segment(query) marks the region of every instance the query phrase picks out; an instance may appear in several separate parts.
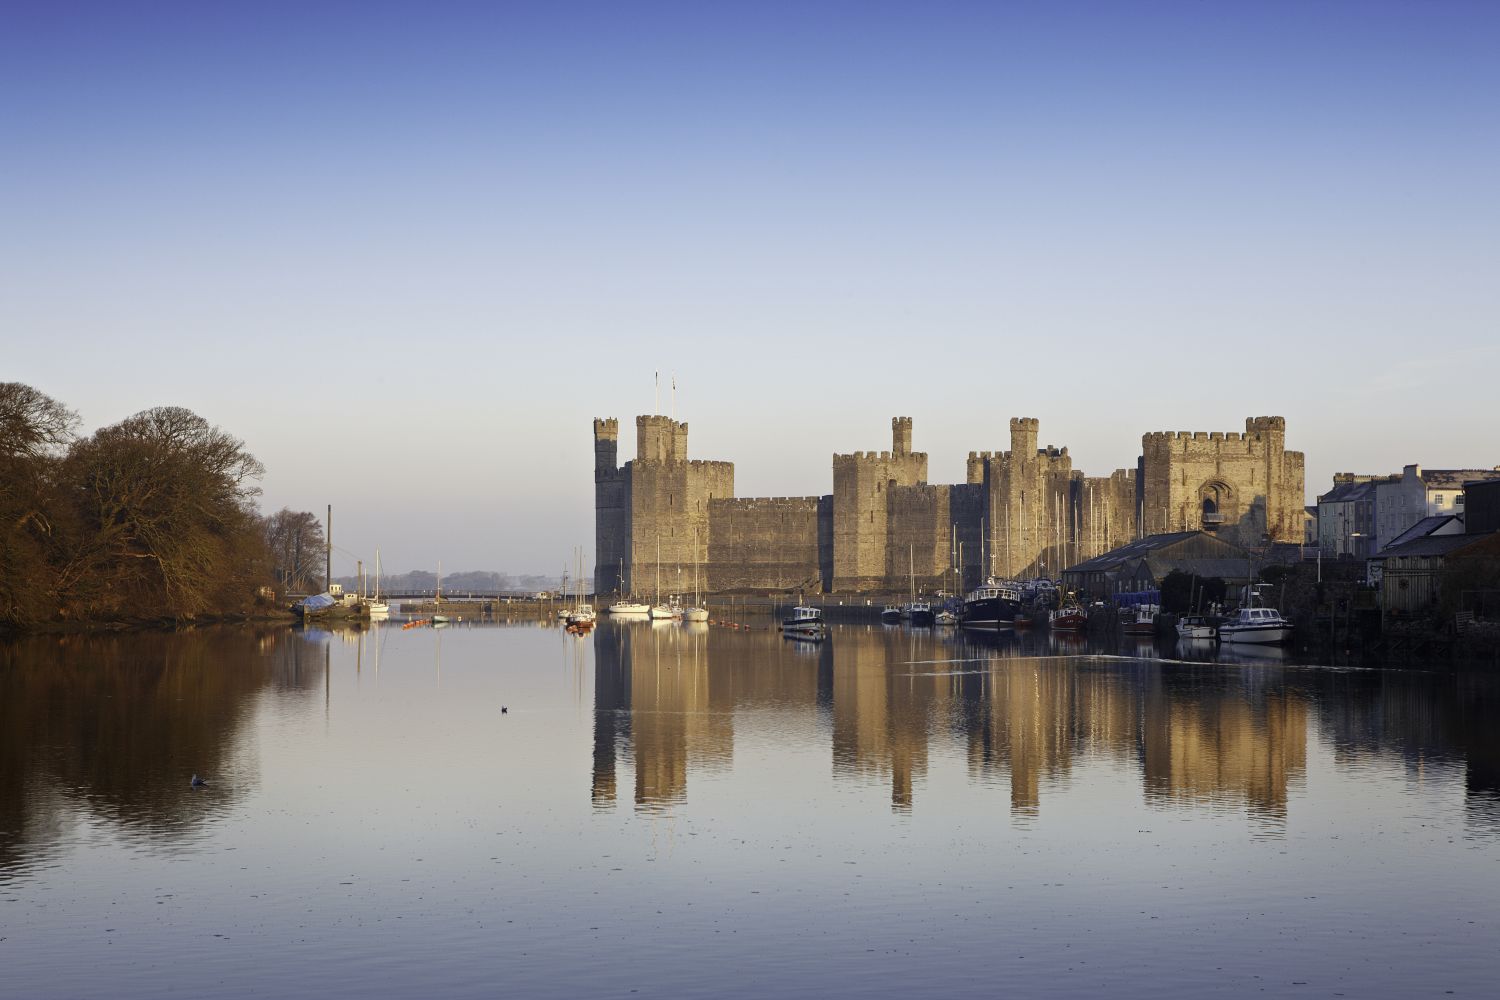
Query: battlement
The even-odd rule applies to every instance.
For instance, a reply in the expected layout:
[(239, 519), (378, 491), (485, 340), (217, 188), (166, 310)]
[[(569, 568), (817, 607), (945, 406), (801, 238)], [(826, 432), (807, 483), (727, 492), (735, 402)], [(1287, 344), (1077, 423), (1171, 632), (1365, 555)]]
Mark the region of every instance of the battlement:
[(1245, 429), (1247, 434), (1256, 433), (1276, 433), (1285, 434), (1285, 418), (1280, 416), (1262, 416), (1247, 418), (1245, 422)]
[(593, 422), (594, 435), (596, 440), (618, 440), (618, 420), (614, 418), (595, 418)]
[(1039, 418), (1016, 417), (1010, 418), (1010, 429), (1012, 432), (1021, 431), (1037, 432), (1039, 428)]
[(1169, 431), (1147, 432), (1142, 438), (1143, 447), (1155, 444), (1159, 445), (1164, 443), (1181, 441), (1226, 442), (1239, 442), (1247, 440), (1247, 436), (1238, 432)]

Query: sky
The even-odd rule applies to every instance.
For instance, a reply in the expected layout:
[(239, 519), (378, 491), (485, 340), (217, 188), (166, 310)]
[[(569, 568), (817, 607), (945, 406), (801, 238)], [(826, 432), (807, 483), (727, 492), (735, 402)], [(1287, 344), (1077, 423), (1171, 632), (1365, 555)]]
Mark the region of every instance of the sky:
[(138, 4), (7, 1), (0, 20), (0, 380), (28, 383), (79, 411), (85, 433), (156, 405), (186, 406), (239, 438), (265, 466), (263, 508), (333, 511), (336, 574), (381, 550), (384, 568), (556, 573), (593, 549), (592, 417), (620, 418), (622, 460), (634, 454), (634, 416), (659, 408), (689, 422), (692, 457), (735, 461), (738, 496), (828, 494), (832, 453), (890, 447), (890, 416), (910, 415), (933, 482), (962, 482), (967, 452), (1007, 448), (1009, 417), (1027, 415), (1090, 476), (1133, 465), (1148, 430), (1242, 430), (1247, 415), (1284, 414), (1289, 448), (1305, 451), (1309, 500), (1339, 472), (1500, 465), (1500, 58), (1500, 4), (1489, 2), (498, 3)]

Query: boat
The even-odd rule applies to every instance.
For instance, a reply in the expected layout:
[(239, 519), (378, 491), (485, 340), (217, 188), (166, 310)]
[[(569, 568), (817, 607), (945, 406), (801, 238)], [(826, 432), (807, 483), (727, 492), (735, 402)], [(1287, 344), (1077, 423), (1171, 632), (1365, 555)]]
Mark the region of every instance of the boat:
[(429, 620), (433, 626), (447, 624), (452, 620), (447, 616), (440, 614), (433, 614)]
[(388, 618), (390, 611), (389, 604), (380, 600), (380, 585), (381, 575), (380, 552), (377, 547), (376, 557), (375, 584), (373, 597), (367, 597), (364, 602), (367, 613), (373, 618), (379, 619)]
[(902, 610), (902, 615), (913, 627), (932, 627), (935, 623), (934, 610), (929, 602), (917, 600), (915, 588), (914, 567), (914, 546), (909, 546), (909, 586), (911, 594), (911, 600)]
[(1160, 609), (1157, 604), (1140, 604), (1131, 608), (1123, 609), (1124, 613), (1121, 619), (1122, 629), (1125, 635), (1148, 636), (1154, 636), (1156, 628), (1155, 623), (1156, 616)]
[(981, 586), (976, 588), (965, 597), (961, 625), (967, 628), (1011, 628), (1021, 607), (1020, 591), (1012, 584), (998, 582), (992, 576)]
[(592, 605), (584, 601), (582, 591), (582, 547), (577, 550), (578, 569), (575, 600), (574, 607), (568, 611), (566, 622), (570, 629), (591, 629), (596, 621), (596, 612)]
[(1219, 634), (1222, 641), (1237, 644), (1251, 643), (1258, 644), (1278, 644), (1287, 641), (1290, 637), (1293, 626), (1277, 609), (1261, 607), (1242, 607), (1235, 618), (1222, 622), (1219, 628)]
[(1058, 631), (1080, 631), (1086, 628), (1088, 618), (1086, 610), (1077, 603), (1069, 602), (1049, 613), (1049, 624), (1052, 629)]
[(682, 610), (681, 619), (687, 622), (708, 622), (708, 610), (702, 606), (698, 561), (699, 557), (697, 531), (695, 527), (694, 536), (694, 581), (695, 593), (693, 605)]
[(820, 608), (799, 605), (793, 608), (790, 616), (782, 621), (782, 631), (784, 635), (792, 638), (811, 639), (815, 640), (822, 639), (826, 633), (826, 628)]
[[(607, 607), (608, 614), (625, 616), (642, 615), (648, 615), (650, 611), (650, 605), (644, 602), (638, 601), (627, 596)], [(620, 581), (623, 581), (623, 558), (620, 563), (621, 567)]]
[(960, 618), (953, 611), (946, 608), (935, 611), (934, 618), (934, 624), (938, 626), (954, 626), (958, 624)]
[(1179, 638), (1188, 639), (1213, 639), (1218, 637), (1218, 631), (1214, 624), (1206, 617), (1201, 615), (1184, 615), (1177, 621), (1176, 630)]
[(649, 610), (649, 617), (654, 620), (668, 620), (681, 618), (681, 607), (673, 601), (664, 604), (661, 600), (660, 589), (660, 539), (658, 534), (657, 541), (656, 580), (655, 599)]
[(903, 617), (903, 609), (897, 605), (889, 605), (884, 607), (881, 613), (881, 622), (888, 624), (899, 624)]

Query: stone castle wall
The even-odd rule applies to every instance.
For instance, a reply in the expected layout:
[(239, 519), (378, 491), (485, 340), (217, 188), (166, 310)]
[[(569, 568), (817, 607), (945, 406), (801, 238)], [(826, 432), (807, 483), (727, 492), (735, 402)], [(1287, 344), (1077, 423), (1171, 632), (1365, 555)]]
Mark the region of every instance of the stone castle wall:
[(1258, 546), (1264, 541), (1301, 543), (1303, 535), (1302, 521), (1304, 501), (1303, 454), (1285, 451), (1285, 423), (1282, 417), (1253, 417), (1246, 420), (1244, 433), (1158, 432), (1143, 435), (1143, 529), (1147, 534), (1208, 529), (1242, 546)]
[(1303, 455), (1284, 450), (1285, 421), (1279, 417), (1249, 418), (1242, 433), (1152, 433), (1144, 436), (1138, 467), (1092, 478), (1074, 470), (1067, 448), (1039, 447), (1036, 418), (1012, 418), (1009, 451), (969, 453), (964, 484), (927, 484), (927, 454), (912, 451), (912, 421), (905, 416), (892, 419), (892, 450), (833, 455), (833, 494), (821, 497), (735, 498), (733, 464), (688, 459), (688, 425), (657, 415), (637, 417), (637, 457), (618, 467), (618, 426), (615, 420), (595, 420), (597, 589), (654, 595), (658, 568), (663, 592), (691, 591), (695, 564), (707, 590), (906, 592), (914, 575), (919, 591), (955, 590), (954, 567), (960, 565), (965, 589), (992, 575), (1000, 578), (1059, 577), (1063, 569), (1148, 534), (1205, 528), (1241, 544), (1302, 539)]
[(787, 498), (716, 498), (710, 502), (710, 542), (707, 553), (706, 575), (713, 591), (799, 589), (820, 593), (825, 587), (821, 565), (819, 515), (821, 497)]

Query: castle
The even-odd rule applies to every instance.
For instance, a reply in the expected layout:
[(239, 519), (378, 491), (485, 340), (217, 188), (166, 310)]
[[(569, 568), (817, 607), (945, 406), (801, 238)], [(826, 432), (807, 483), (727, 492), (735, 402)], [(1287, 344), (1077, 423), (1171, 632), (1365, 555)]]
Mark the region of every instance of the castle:
[(1249, 417), (1244, 433), (1164, 432), (1144, 434), (1137, 467), (1094, 478), (1073, 469), (1067, 448), (1039, 447), (1036, 418), (1011, 418), (1008, 452), (969, 452), (965, 484), (928, 484), (926, 454), (912, 451), (912, 418), (893, 417), (891, 450), (834, 454), (832, 496), (735, 498), (733, 463), (688, 459), (688, 425), (662, 415), (643, 415), (636, 418), (637, 456), (619, 465), (617, 419), (595, 419), (596, 592), (651, 594), (659, 581), (663, 592), (723, 591), (901, 592), (912, 577), (920, 591), (968, 589), (990, 576), (1013, 579), (1060, 576), (1063, 569), (1148, 534), (1202, 529), (1247, 546), (1303, 540), (1303, 454), (1284, 450), (1285, 424), (1283, 417)]

